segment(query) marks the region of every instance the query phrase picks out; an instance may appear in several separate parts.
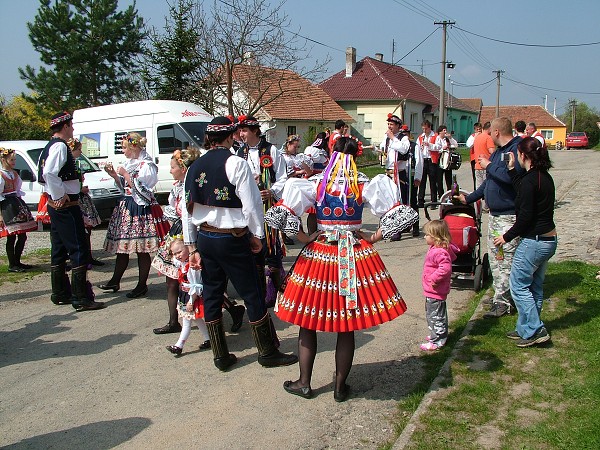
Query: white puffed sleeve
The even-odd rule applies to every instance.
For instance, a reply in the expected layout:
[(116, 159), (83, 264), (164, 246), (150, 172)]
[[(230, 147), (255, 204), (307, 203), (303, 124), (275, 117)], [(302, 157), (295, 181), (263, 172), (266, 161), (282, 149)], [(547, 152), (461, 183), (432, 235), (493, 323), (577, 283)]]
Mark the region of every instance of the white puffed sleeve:
[(193, 300), (194, 295), (201, 296), (203, 291), (203, 286), (201, 274), (201, 271), (190, 268), (187, 273), (187, 277), (189, 286), (189, 292), (190, 300)]
[(265, 214), (265, 222), (272, 227), (283, 231), (290, 236), (297, 234), (300, 229), (300, 216), (307, 210), (314, 205), (316, 197), (316, 186), (313, 181), (300, 178), (289, 178), (285, 184), (282, 195), (282, 200), (276, 205), (270, 208)]
[(399, 192), (398, 188), (389, 177), (381, 174), (374, 177), (363, 189), (363, 197), (368, 204), (373, 214), (380, 217), (380, 221), (379, 228), (381, 229), (383, 238), (388, 239), (400, 232), (413, 225), (419, 218), (418, 213), (407, 205), (400, 204), (399, 199)]

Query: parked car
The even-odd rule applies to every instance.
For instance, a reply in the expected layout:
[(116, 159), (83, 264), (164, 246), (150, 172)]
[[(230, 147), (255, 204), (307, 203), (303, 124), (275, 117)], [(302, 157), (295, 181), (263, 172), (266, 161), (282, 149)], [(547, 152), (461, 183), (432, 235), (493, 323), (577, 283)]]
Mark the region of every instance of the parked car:
[(567, 150), (571, 148), (586, 148), (588, 145), (588, 138), (585, 132), (570, 132), (566, 138), (566, 143), (565, 145)]
[[(25, 193), (23, 200), (32, 211), (36, 211), (43, 187), (37, 182), (39, 156), (48, 141), (40, 140), (24, 140), (22, 141), (0, 141), (0, 147), (14, 149), (16, 154), (16, 170), (19, 174), (23, 182), (22, 189)], [(89, 194), (102, 220), (108, 220), (116, 204), (121, 197), (121, 193), (114, 183), (114, 179), (83, 154), (77, 161), (81, 170), (85, 175), (85, 183), (89, 188)]]

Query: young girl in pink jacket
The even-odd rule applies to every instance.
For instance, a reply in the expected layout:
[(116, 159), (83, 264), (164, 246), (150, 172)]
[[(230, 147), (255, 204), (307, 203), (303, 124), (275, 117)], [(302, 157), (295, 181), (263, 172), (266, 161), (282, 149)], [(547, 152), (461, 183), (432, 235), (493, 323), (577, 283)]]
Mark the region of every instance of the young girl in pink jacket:
[(426, 317), (430, 335), (426, 337), (427, 342), (420, 345), (420, 349), (424, 351), (435, 351), (445, 345), (448, 335), (448, 320), (446, 300), (450, 287), (452, 268), (452, 261), (456, 259), (455, 251), (456, 247), (451, 244), (451, 238), (447, 223), (442, 220), (434, 220), (425, 224), (424, 229), (426, 243), (430, 246), (425, 259), (422, 276), (423, 291), (426, 298)]

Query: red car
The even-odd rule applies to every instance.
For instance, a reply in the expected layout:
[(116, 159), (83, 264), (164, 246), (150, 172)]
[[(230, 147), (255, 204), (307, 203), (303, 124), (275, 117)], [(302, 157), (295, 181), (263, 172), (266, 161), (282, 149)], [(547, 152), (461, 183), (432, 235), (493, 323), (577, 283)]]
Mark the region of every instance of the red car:
[(586, 148), (588, 145), (588, 138), (585, 132), (570, 132), (566, 138), (566, 149), (575, 148)]

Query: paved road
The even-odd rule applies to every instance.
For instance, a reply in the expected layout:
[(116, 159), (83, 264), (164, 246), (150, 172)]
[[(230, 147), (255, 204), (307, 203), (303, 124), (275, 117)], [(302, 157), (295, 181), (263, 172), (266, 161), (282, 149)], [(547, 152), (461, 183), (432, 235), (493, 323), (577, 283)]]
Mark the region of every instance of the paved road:
[[(194, 329), (181, 358), (175, 358), (163, 347), (175, 343), (176, 335), (154, 336), (150, 329), (166, 322), (166, 305), (162, 280), (156, 276), (152, 277), (148, 299), (128, 299), (123, 295), (135, 285), (136, 273), (135, 263), (126, 273), (119, 294), (98, 293), (99, 300), (108, 302), (108, 308), (96, 312), (74, 313), (69, 306), (57, 307), (50, 303), (48, 274), (17, 284), (4, 283), (0, 289), (0, 446), (13, 449), (30, 448), (229, 448), (372, 448), (393, 437), (392, 420), (396, 404), (419, 380), (423, 363), (417, 347), (427, 332), (419, 278), (425, 249), (424, 239), (408, 238), (399, 242), (384, 242), (376, 245), (410, 307), (402, 317), (381, 327), (358, 333), (355, 364), (348, 380), (354, 390), (350, 400), (340, 405), (332, 401), (335, 335), (319, 334), (319, 348), (312, 385), (317, 397), (308, 401), (283, 392), (282, 382), (297, 377), (297, 366), (269, 370), (259, 366), (247, 322), (238, 333), (228, 336), (229, 347), (241, 360), (228, 374), (215, 370), (210, 352), (199, 352), (200, 336)], [(555, 259), (579, 259), (599, 264), (597, 213), (600, 205), (599, 186), (600, 153), (573, 151), (552, 152), (558, 200), (556, 215), (559, 232), (559, 249)], [(472, 290), (455, 286), (449, 298), (450, 320), (462, 312)], [(295, 351), (297, 328), (276, 320), (284, 351)], [(96, 253), (109, 264), (90, 273), (94, 284), (108, 280), (115, 258), (100, 251)], [(31, 233), (28, 248), (47, 244), (47, 232)], [(469, 186), (470, 169), (466, 163), (459, 171), (460, 186)], [(94, 233), (94, 248), (101, 248), (103, 229)], [(300, 248), (294, 245), (285, 261), (288, 267)], [(365, 227), (374, 229), (377, 220), (367, 214)]]

